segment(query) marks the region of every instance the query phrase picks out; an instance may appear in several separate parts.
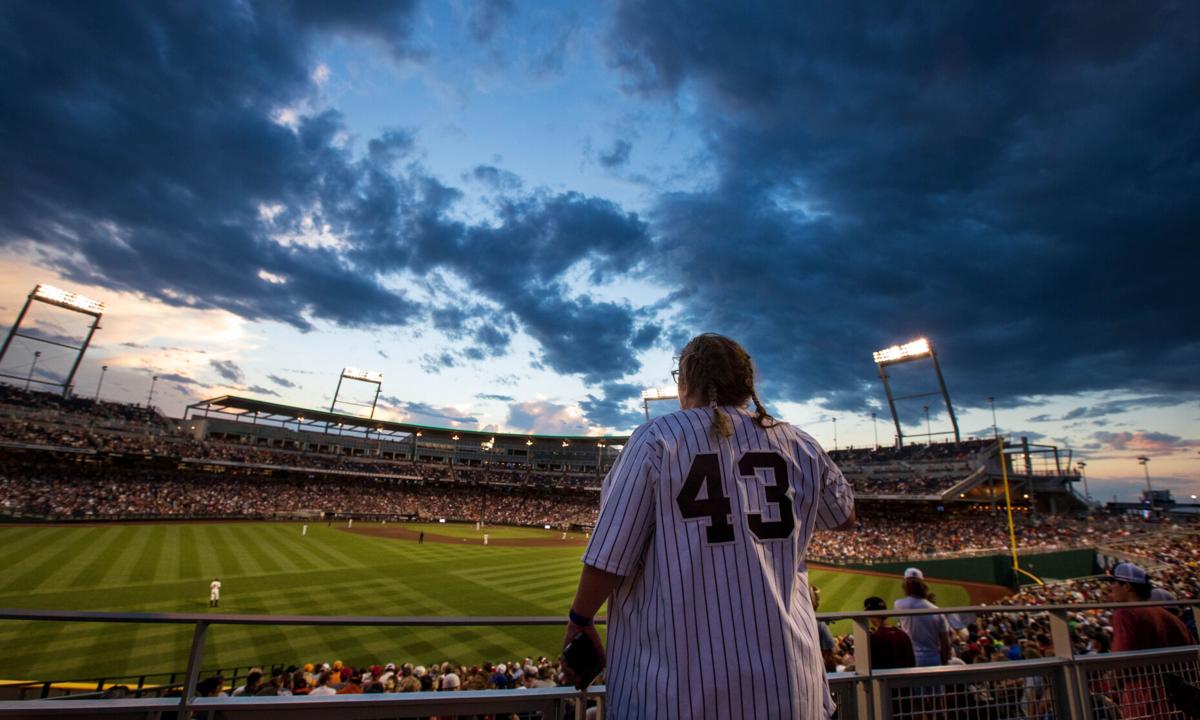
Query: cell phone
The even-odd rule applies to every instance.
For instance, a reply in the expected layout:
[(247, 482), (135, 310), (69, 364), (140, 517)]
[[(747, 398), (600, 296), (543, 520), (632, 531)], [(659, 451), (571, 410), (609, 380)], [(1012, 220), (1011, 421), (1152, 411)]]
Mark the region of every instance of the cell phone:
[(585, 633), (580, 632), (570, 642), (563, 652), (564, 663), (576, 674), (577, 679), (576, 688), (582, 690), (586, 689), (600, 672), (601, 668), (600, 657), (592, 640)]

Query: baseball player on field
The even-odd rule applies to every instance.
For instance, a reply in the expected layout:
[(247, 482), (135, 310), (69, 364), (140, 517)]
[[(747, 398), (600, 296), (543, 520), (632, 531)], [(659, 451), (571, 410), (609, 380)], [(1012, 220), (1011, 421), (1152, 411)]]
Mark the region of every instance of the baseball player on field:
[[(804, 558), (813, 530), (851, 528), (855, 515), (851, 488), (839, 469), (810, 435), (769, 415), (756, 396), (751, 358), (736, 341), (706, 333), (691, 340), (681, 352), (675, 376), (681, 409), (637, 427), (603, 484), (599, 518), (583, 558), (584, 567), (570, 612), (565, 644), (583, 632), (604, 659), (604, 649), (592, 621), (603, 602), (608, 600), (607, 704), (612, 718), (823, 718), (832, 713)], [(570, 667), (563, 669), (569, 680), (577, 681)]]

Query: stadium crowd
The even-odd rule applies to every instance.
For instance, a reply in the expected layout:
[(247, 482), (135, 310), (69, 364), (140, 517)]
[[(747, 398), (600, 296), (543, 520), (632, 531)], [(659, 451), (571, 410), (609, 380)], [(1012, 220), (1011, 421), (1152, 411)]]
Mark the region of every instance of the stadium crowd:
[(527, 489), (458, 484), (450, 486), (422, 481), (390, 482), (364, 478), (278, 479), (187, 471), (161, 471), (110, 466), (22, 465), (7, 462), (0, 474), (0, 514), (55, 519), (214, 518), (311, 516), (326, 512), (347, 515), (476, 521), (498, 524), (549, 525), (589, 524), (594, 520), (596, 500), (593, 494), (556, 493), (553, 497)]
[(231, 678), (215, 675), (201, 680), (197, 686), (197, 695), (206, 697), (273, 696), (314, 696), (382, 693), (443, 692), (482, 690), (515, 690), (563, 685), (557, 662), (544, 657), (535, 659), (527, 657), (499, 663), (486, 662), (473, 666), (457, 665), (447, 661), (422, 665), (409, 662), (364, 665), (356, 667), (338, 660), (322, 663), (307, 662), (302, 665), (279, 666), (266, 671), (260, 668), (251, 668), (245, 677)]
[[(986, 509), (953, 512), (931, 513), (916, 510), (902, 511), (892, 508), (882, 511), (861, 502), (857, 526), (850, 532), (816, 531), (809, 546), (808, 557), (813, 561), (835, 563), (860, 563), (937, 556), (943, 554), (1007, 549), (1010, 543), (1006, 518), (1003, 511), (993, 513)], [(1051, 516), (1035, 516), (1023, 511), (1014, 521), (1018, 544), (1025, 549), (1052, 549), (1095, 546), (1099, 542), (1148, 532), (1157, 527), (1138, 518), (1127, 516), (1090, 516), (1083, 520), (1063, 515)]]

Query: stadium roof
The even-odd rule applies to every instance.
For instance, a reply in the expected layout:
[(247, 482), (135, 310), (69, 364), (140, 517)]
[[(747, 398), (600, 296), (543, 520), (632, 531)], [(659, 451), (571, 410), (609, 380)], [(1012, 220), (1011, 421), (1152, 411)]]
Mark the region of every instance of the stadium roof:
[(229, 395), (224, 395), (188, 405), (185, 411), (195, 410), (202, 413), (213, 412), (225, 415), (249, 415), (268, 422), (295, 422), (300, 426), (316, 426), (335, 425), (353, 430), (409, 435), (419, 433), (424, 437), (434, 439), (441, 437), (451, 441), (456, 434), (461, 439), (469, 438), (525, 441), (530, 439), (560, 442), (602, 442), (607, 445), (623, 445), (628, 439), (628, 435), (553, 435), (526, 433), (510, 433), (442, 427), (367, 418), (348, 414), (293, 406), (251, 398)]

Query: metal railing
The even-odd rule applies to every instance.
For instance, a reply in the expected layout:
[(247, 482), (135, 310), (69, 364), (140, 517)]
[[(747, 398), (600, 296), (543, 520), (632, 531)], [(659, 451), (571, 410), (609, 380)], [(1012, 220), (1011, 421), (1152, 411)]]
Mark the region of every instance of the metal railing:
[[(1130, 652), (1075, 656), (1068, 615), (1089, 610), (1165, 606), (1190, 608), (1193, 618), (1200, 623), (1200, 600), (1161, 602), (1032, 606), (990, 606), (818, 614), (822, 621), (847, 620), (852, 622), (856, 664), (852, 671), (827, 674), (830, 690), (838, 707), (838, 719), (881, 720), (940, 717), (1118, 720), (1184, 718), (1168, 700), (1168, 689), (1181, 682), (1200, 689), (1200, 645)], [(548, 720), (568, 717), (583, 718), (589, 705), (596, 706), (596, 718), (604, 718), (604, 687), (597, 685), (583, 692), (565, 688), (463, 692), (429, 692), (331, 696), (195, 698), (209, 627), (216, 625), (424, 627), (563, 626), (561, 617), (366, 617), (111, 613), (25, 610), (0, 610), (0, 620), (65, 622), (181, 624), (195, 627), (179, 698), (67, 699), (0, 701), (0, 718), (54, 715), (159, 718), (223, 717), (356, 718), (391, 718), (519, 713)], [(879, 670), (872, 667), (868, 628), (871, 618), (952, 614), (960, 616), (1015, 613), (1047, 615), (1054, 656), (1030, 660)]]

